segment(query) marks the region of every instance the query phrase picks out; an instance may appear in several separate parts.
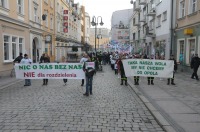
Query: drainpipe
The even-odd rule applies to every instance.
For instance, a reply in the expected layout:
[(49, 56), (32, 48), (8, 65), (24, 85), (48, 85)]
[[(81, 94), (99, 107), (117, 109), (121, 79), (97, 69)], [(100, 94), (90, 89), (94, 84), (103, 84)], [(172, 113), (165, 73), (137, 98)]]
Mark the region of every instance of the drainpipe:
[(170, 55), (174, 54), (173, 53), (173, 49), (174, 37), (174, 31), (173, 26), (174, 16), (173, 12), (174, 14), (174, 5), (173, 0), (171, 0), (171, 29), (170, 27), (171, 33), (170, 32), (171, 37), (171, 41), (169, 42), (171, 42), (170, 49)]

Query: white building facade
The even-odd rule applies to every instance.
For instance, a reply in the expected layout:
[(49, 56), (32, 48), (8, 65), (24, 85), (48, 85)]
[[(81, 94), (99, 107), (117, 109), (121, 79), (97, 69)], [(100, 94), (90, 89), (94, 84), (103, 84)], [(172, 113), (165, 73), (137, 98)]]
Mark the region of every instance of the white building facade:
[(161, 55), (165, 57), (165, 59), (169, 59), (170, 54), (171, 42), (171, 25), (172, 21), (171, 16), (171, 0), (138, 0), (130, 2), (133, 4), (134, 13), (135, 11), (133, 18), (133, 26), (137, 27), (137, 28), (136, 32), (134, 29), (135, 37), (135, 45), (137, 45), (137, 47), (134, 52), (137, 52), (141, 54), (146, 54), (149, 56), (153, 55), (156, 56), (156, 55), (161, 56)]

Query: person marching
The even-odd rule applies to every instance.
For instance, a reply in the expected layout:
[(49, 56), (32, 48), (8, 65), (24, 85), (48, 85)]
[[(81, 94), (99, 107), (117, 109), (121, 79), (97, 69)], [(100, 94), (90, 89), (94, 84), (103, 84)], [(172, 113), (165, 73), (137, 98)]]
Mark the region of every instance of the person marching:
[[(191, 65), (191, 69), (193, 69), (193, 73), (191, 77), (193, 79), (195, 79), (196, 78), (196, 80), (199, 80), (197, 73), (198, 69), (200, 65), (200, 57), (199, 59), (198, 54), (194, 54), (196, 55), (192, 58)], [(194, 77), (195, 77), (195, 78), (194, 78)]]
[[(139, 85), (139, 81), (140, 77), (138, 76), (134, 76), (134, 85)], [(141, 57), (137, 56), (134, 58), (138, 59)], [(146, 58), (147, 58), (147, 57), (146, 56)]]
[[(88, 56), (85, 52), (83, 55), (83, 56), (80, 61), (81, 64), (85, 64), (83, 63), (86, 62), (88, 60)], [(82, 79), (81, 87), (82, 86), (84, 85), (84, 79)]]
[[(28, 58), (28, 55), (26, 54), (24, 54), (24, 58), (22, 59), (20, 63), (23, 64), (31, 64), (32, 62), (32, 60)], [(31, 86), (31, 79), (25, 79), (25, 85), (23, 86)]]
[(126, 87), (128, 85), (127, 82), (127, 78), (125, 74), (124, 67), (122, 61), (124, 58), (125, 60), (125, 56), (120, 56), (119, 63), (118, 61), (119, 64), (121, 77), (121, 85), (123, 85), (124, 80), (125, 82)]
[[(69, 79), (64, 78), (63, 81), (64, 82), (64, 86), (66, 86), (66, 84), (68, 80)], [(63, 62), (67, 63), (67, 60), (63, 60)]]
[[(151, 85), (149, 84), (154, 85), (154, 77), (147, 77), (148, 83), (148, 85)], [(143, 58), (146, 59), (148, 59), (146, 54)]]
[(174, 75), (177, 69), (177, 64), (176, 60), (175, 60), (173, 55), (171, 55), (169, 60), (173, 60), (174, 62), (174, 66), (173, 77), (172, 78), (168, 78), (167, 86), (168, 85), (170, 84), (170, 80), (171, 80), (171, 84), (174, 85), (175, 85), (174, 80)]
[[(50, 59), (48, 55), (45, 53), (41, 56), (40, 61), (40, 63), (50, 63)], [(48, 85), (48, 79), (43, 79), (43, 85)]]
[(95, 72), (95, 68), (93, 67), (87, 67), (86, 64), (88, 62), (92, 62), (90, 58), (88, 56), (88, 59), (85, 63), (84, 61), (83, 70), (85, 72), (86, 80), (86, 93), (82, 94), (85, 96), (89, 96), (89, 94), (92, 95), (92, 93), (93, 95), (92, 90), (93, 76)]

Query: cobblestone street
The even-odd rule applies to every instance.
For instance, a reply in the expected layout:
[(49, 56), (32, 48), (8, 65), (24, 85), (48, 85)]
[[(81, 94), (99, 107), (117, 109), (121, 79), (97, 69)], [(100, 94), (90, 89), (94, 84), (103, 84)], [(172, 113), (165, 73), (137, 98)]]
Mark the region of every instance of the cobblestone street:
[(146, 132), (162, 132), (164, 131), (158, 124), (143, 103), (129, 86), (121, 86), (120, 82), (111, 70), (109, 66), (104, 66), (104, 72), (98, 72), (94, 79), (93, 86), (93, 95), (87, 97), (83, 96), (86, 87), (81, 87), (81, 80), (68, 80), (67, 85), (63, 86), (62, 80), (50, 80), (48, 86), (42, 86), (42, 80), (34, 80), (31, 87), (23, 87), (24, 82), (20, 82), (6, 88), (0, 90), (0, 132), (23, 132), (28, 131), (39, 132), (80, 131), (95, 131), (112, 132), (123, 131)]

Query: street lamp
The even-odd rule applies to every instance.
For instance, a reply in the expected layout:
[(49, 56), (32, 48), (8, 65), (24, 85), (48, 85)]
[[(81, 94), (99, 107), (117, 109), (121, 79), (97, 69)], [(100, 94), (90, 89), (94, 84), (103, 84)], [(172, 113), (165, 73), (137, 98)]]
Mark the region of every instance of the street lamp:
[(100, 34), (97, 35), (98, 43), (98, 48), (100, 51), (99, 44), (99, 39), (102, 39), (102, 35)]
[[(95, 26), (95, 53), (97, 57), (96, 46), (96, 41), (97, 35), (96, 37), (97, 31), (97, 27), (99, 23), (101, 26), (104, 24), (102, 20), (102, 18), (103, 17), (99, 16), (97, 18), (94, 16), (93, 16), (91, 24), (93, 26)], [(100, 24), (98, 21), (100, 17), (101, 21)]]

